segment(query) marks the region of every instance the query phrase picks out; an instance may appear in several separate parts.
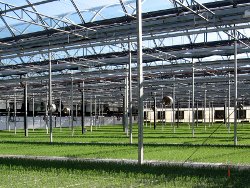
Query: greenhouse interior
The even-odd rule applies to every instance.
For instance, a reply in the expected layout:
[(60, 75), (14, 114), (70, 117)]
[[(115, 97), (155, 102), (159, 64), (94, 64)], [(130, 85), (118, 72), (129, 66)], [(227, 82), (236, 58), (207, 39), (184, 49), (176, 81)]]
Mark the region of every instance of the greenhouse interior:
[[(92, 0), (22, 0), (18, 1), (2, 0), (0, 4), (0, 89), (0, 162), (1, 170), (0, 187), (25, 187), (29, 186), (37, 187), (170, 187), (250, 187), (250, 122), (250, 0)], [(46, 179), (41, 173), (47, 173), (54, 179)], [(23, 180), (26, 169), (29, 179)], [(71, 169), (75, 179), (67, 174)], [(98, 181), (101, 177), (108, 180)], [(89, 177), (81, 175), (86, 172)]]

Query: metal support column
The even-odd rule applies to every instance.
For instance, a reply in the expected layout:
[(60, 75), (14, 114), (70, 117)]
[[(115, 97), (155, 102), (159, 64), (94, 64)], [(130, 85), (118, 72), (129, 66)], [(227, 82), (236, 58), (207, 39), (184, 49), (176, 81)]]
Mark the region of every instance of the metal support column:
[(101, 124), (101, 103), (99, 98), (98, 105), (98, 125), (100, 128)]
[(62, 118), (62, 99), (60, 94), (59, 108), (60, 110), (59, 109), (60, 116), (60, 120), (59, 118), (60, 124), (60, 133), (62, 130), (61, 126), (62, 120), (61, 122)]
[(237, 108), (238, 104), (237, 102), (238, 94), (237, 89), (238, 91), (237, 83), (238, 85), (237, 72), (237, 42), (235, 39), (234, 44), (234, 85), (235, 89), (234, 106), (234, 145), (237, 145)]
[[(163, 131), (163, 116), (164, 118), (163, 113), (163, 103), (161, 103), (161, 119), (162, 129)], [(163, 87), (162, 90), (162, 94), (161, 98), (163, 99)]]
[(24, 85), (24, 125), (25, 137), (28, 137), (28, 129), (27, 114), (27, 110), (28, 106), (27, 101), (27, 88), (28, 90), (27, 86), (27, 82), (25, 80)]
[(81, 99), (82, 103), (81, 110), (82, 108), (81, 119), (82, 133), (83, 135), (85, 132), (85, 100), (84, 85), (84, 80), (82, 83), (82, 94)]
[(142, 12), (141, 7), (142, 9), (142, 4), (141, 0), (136, 0), (136, 4), (137, 20), (137, 56), (138, 78), (138, 162), (139, 164), (143, 164), (144, 159), (143, 144), (143, 117), (144, 113), (143, 106), (143, 68), (142, 61), (143, 63), (142, 56)]
[(97, 130), (97, 105), (96, 94), (94, 97), (94, 125)]
[(76, 124), (78, 124), (78, 119), (77, 121), (78, 117), (78, 104), (75, 104), (75, 110), (76, 108), (75, 112), (75, 116)]
[[(145, 112), (146, 116), (147, 117), (144, 117), (146, 121), (146, 127), (148, 127), (148, 123), (147, 125), (148, 119), (148, 111)], [(147, 104), (147, 102), (145, 102), (145, 108), (148, 109)]]
[(195, 117), (194, 105), (195, 101), (194, 88), (194, 79), (195, 73), (194, 62), (192, 58), (192, 137), (196, 136), (195, 135), (194, 124), (194, 117), (195, 119), (194, 115)]
[(230, 133), (230, 110), (231, 96), (231, 90), (230, 92), (231, 88), (230, 77), (230, 71), (228, 74), (228, 80), (229, 78), (228, 83), (228, 126), (227, 124), (228, 128), (228, 133)]
[(90, 127), (91, 131), (90, 129), (91, 133), (93, 131), (92, 122), (93, 124), (92, 111), (92, 95), (91, 93), (90, 104)]
[(179, 126), (179, 118), (180, 114), (179, 107), (179, 101), (177, 99), (177, 112), (178, 110), (177, 114), (178, 118), (177, 116), (177, 129)]
[(46, 103), (45, 112), (45, 116), (44, 120), (45, 120), (46, 131), (47, 135), (49, 133), (48, 130), (48, 108), (49, 104), (48, 106), (49, 100), (49, 96), (48, 92), (49, 88), (48, 90), (49, 86), (47, 84), (46, 98)]
[(189, 94), (188, 107), (188, 116), (189, 122), (188, 120), (189, 124), (188, 122), (189, 128), (190, 130), (190, 108), (191, 96), (190, 95), (191, 93), (189, 89)]
[(198, 105), (199, 105), (197, 100), (196, 103), (196, 127), (198, 127)]
[(53, 133), (52, 126), (53, 128), (52, 123), (53, 123), (52, 118), (52, 77), (51, 68), (52, 70), (51, 63), (51, 52), (49, 52), (49, 115), (50, 131), (50, 143), (54, 142), (53, 141)]
[(103, 105), (105, 104), (101, 103), (101, 118), (102, 116), (101, 121), (101, 125), (104, 125), (106, 123), (104, 122), (105, 120), (103, 112)]
[(10, 124), (9, 120), (10, 116), (10, 108), (8, 98), (6, 101), (6, 109), (7, 113), (6, 118), (6, 131), (8, 129), (10, 132)]
[(157, 110), (156, 103), (156, 96), (154, 96), (154, 131), (156, 128), (156, 114)]
[(204, 93), (204, 126), (206, 131), (206, 112), (207, 100), (206, 102), (207, 98), (206, 100), (207, 94), (207, 90), (205, 90)]
[[(150, 120), (149, 125), (150, 123), (150, 130), (152, 128), (151, 123), (151, 113), (150, 115)], [(149, 104), (151, 110), (152, 109), (151, 100), (149, 100)]]
[(212, 112), (211, 110), (212, 119), (211, 117), (212, 121), (212, 126), (214, 122), (214, 105), (212, 100), (212, 106), (211, 108)]
[(226, 123), (227, 118), (227, 114), (226, 111), (227, 113), (226, 108), (227, 110), (226, 105), (226, 101), (225, 99), (224, 108), (224, 122), (225, 126), (227, 122)]
[(128, 93), (129, 95), (128, 91), (129, 93), (128, 88), (129, 90), (128, 81), (128, 72), (126, 72), (125, 85), (125, 132), (127, 136), (129, 136), (128, 125), (128, 104), (129, 106), (128, 101), (129, 100)]
[(33, 127), (33, 131), (34, 133), (35, 121), (35, 107), (34, 103), (35, 101), (34, 94), (33, 92), (32, 105), (32, 113)]
[(16, 135), (16, 108), (17, 110), (16, 105), (16, 92), (15, 90), (14, 97), (14, 132)]
[(210, 128), (211, 120), (211, 102), (209, 100), (209, 126)]
[[(175, 114), (175, 100), (176, 102), (175, 97), (175, 82), (173, 85), (173, 95), (172, 93), (173, 99), (172, 109), (173, 113), (173, 131), (175, 134), (175, 125), (176, 121)], [(175, 81), (175, 76), (174, 79)]]
[(126, 111), (125, 106), (125, 95), (122, 94), (122, 100), (123, 114), (122, 120), (123, 128), (123, 132), (125, 132), (125, 109)]
[(74, 122), (74, 116), (73, 111), (74, 113), (73, 104), (73, 75), (71, 78), (71, 111), (70, 109), (71, 113), (71, 126), (72, 136), (74, 136), (74, 124), (73, 126)]

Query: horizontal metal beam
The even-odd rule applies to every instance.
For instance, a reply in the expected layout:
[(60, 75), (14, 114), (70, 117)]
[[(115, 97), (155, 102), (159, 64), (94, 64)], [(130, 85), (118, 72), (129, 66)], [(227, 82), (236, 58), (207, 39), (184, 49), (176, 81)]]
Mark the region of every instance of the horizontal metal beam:
[(30, 4), (25, 5), (12, 8), (3, 10), (4, 9), (0, 10), (0, 13), (1, 15), (6, 13), (8, 12), (12, 12), (18, 10), (24, 9), (29, 7), (34, 6), (45, 4), (57, 1), (60, 1), (58, 0), (44, 0)]

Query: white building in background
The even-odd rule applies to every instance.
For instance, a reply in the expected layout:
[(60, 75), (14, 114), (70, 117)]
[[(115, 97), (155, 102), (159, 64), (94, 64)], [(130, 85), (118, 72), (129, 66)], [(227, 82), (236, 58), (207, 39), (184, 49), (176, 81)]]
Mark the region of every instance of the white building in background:
[[(228, 121), (233, 122), (234, 122), (234, 108), (230, 107), (228, 113), (228, 108), (226, 107), (225, 113), (224, 111), (224, 107), (215, 107), (211, 108), (206, 108), (205, 113), (204, 112), (204, 108), (194, 108), (194, 121), (203, 122), (215, 122), (213, 123), (220, 122), (224, 122), (225, 118), (227, 123)], [(174, 110), (170, 108), (157, 108), (156, 115), (156, 121), (159, 122), (163, 121), (170, 122), (174, 122), (172, 121), (179, 122), (192, 122), (192, 108), (179, 108), (179, 110), (175, 109)], [(247, 106), (242, 109), (238, 110), (237, 111), (238, 122), (249, 122), (250, 120), (250, 107), (248, 106)], [(144, 111), (144, 120), (147, 121), (153, 122), (154, 120), (154, 111), (150, 108), (145, 108)], [(198, 112), (198, 118), (197, 117), (197, 110)], [(179, 115), (179, 120), (178, 118)]]

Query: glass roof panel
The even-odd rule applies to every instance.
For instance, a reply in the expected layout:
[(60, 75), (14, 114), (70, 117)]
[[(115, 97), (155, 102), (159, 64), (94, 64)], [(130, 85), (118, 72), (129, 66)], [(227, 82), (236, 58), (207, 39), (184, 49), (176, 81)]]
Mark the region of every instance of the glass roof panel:
[(107, 6), (99, 11), (95, 13), (97, 14), (96, 15), (94, 19), (92, 20), (95, 21), (96, 21), (104, 19), (110, 19), (112, 18), (124, 16), (125, 14), (122, 8), (119, 3), (117, 6), (117, 4), (115, 5)]
[(94, 17), (95, 13), (91, 11), (81, 11), (81, 13), (83, 17), (85, 22), (91, 22), (89, 21), (93, 18), (91, 17)]
[(68, 1), (56, 1), (44, 4), (38, 5), (40, 6), (35, 6), (36, 10), (40, 13), (51, 17), (57, 17), (57, 15), (61, 15), (66, 13), (75, 11), (74, 7), (73, 6), (70, 2), (70, 0), (66, 0)]
[(154, 11), (167, 9), (172, 8), (174, 8), (173, 3), (169, 2), (171, 1), (161, 0), (154, 0), (154, 3), (152, 3), (152, 0), (145, 0), (142, 5), (142, 8), (143, 12), (150, 12)]
[[(10, 31), (7, 29), (3, 19), (9, 24), (12, 29), (15, 35), (25, 34), (43, 30), (46, 28), (41, 26), (43, 24), (40, 19), (42, 18), (47, 24), (49, 28), (54, 27), (56, 28), (65, 26), (71, 23), (78, 24), (82, 23), (80, 17), (71, 1), (72, 0), (51, 0), (51, 2), (43, 4), (36, 5), (32, 7), (27, 7), (24, 9), (30, 11), (26, 13), (23, 11), (18, 10), (15, 12), (9, 12), (0, 19), (0, 38), (10, 37), (11, 35)], [(103, 1), (97, 0), (93, 0), (89, 1), (85, 0), (74, 0), (74, 2), (80, 12), (84, 20), (84, 22), (88, 22), (119, 17), (124, 16), (125, 14), (123, 8), (120, 3), (120, 0), (107, 0)], [(142, 10), (145, 14), (145, 12), (155, 11), (165, 9), (173, 8), (172, 2), (168, 0), (142, 0), (143, 4), (142, 6)], [(20, 0), (16, 1), (10, 0), (4, 0), (0, 2), (0, 7), (3, 11), (14, 7), (3, 5), (6, 3), (12, 5), (16, 7), (21, 6), (28, 5), (28, 1), (31, 3), (40, 3), (45, 0)], [(128, 14), (135, 14), (135, 4), (136, 0), (122, 0)], [(197, 0), (201, 3), (213, 2), (215, 0)], [(57, 20), (52, 20), (47, 17), (57, 18)], [(41, 14), (40, 17), (36, 14), (36, 11)], [(37, 22), (37, 24), (32, 24), (28, 22)], [(58, 21), (58, 19), (64, 20), (64, 22)]]
[[(74, 0), (75, 3), (78, 7), (80, 11), (83, 10), (87, 10), (95, 8), (99, 9), (101, 7), (109, 5), (120, 4), (119, 1), (120, 0), (102, 0), (104, 1), (96, 0), (87, 1), (85, 0)], [(123, 0), (123, 2), (127, 2), (129, 0)]]
[(12, 36), (8, 29), (6, 28), (1, 28), (0, 33), (1, 33), (0, 38), (11, 37)]
[(67, 18), (68, 19), (73, 23), (76, 24), (81, 23), (81, 20), (77, 13), (72, 13), (68, 15)]

